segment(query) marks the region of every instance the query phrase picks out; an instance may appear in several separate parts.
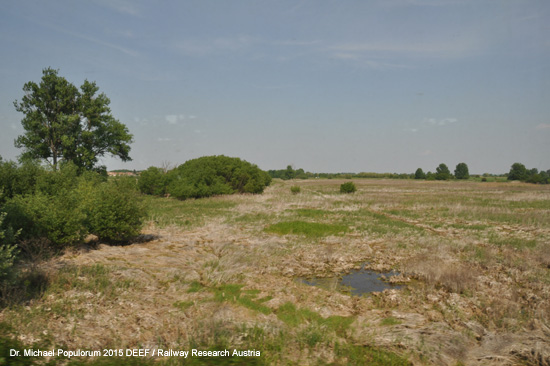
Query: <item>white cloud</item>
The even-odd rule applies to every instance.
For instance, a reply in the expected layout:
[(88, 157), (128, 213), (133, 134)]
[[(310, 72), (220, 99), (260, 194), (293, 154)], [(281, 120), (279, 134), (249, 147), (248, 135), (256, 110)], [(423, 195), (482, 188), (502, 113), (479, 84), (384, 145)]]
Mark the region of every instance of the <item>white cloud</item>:
[(550, 129), (550, 123), (541, 123), (535, 127), (537, 130), (541, 130)]
[(430, 150), (425, 150), (421, 152), (418, 154), (421, 156), (427, 156), (432, 154), (432, 151)]
[(161, 142), (166, 142), (174, 140), (171, 138), (162, 138), (160, 137), (156, 139), (158, 140), (156, 141)]
[(405, 128), (404, 131), (409, 132), (415, 133), (418, 132), (418, 128)]
[(178, 115), (166, 115), (165, 117), (166, 121), (170, 124), (177, 124), (178, 120)]
[(423, 123), (426, 124), (436, 126), (443, 126), (455, 123), (459, 120), (455, 118), (445, 118), (441, 119), (431, 118), (424, 118)]

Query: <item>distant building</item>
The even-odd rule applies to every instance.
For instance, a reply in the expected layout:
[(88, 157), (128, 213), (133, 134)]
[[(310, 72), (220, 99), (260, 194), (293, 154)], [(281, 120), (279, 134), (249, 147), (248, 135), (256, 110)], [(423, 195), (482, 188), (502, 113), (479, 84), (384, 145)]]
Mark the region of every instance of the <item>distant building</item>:
[(107, 172), (108, 176), (136, 176), (137, 174), (133, 172), (129, 171), (119, 172), (113, 171)]

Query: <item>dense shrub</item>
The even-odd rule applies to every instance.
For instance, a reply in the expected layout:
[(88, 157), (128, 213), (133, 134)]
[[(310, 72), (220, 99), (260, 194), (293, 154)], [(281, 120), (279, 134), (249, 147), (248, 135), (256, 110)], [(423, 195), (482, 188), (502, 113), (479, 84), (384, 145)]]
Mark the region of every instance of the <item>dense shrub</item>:
[(16, 246), (12, 242), (9, 237), (6, 233), (4, 229), (1, 228), (2, 223), (6, 214), (4, 213), (0, 213), (0, 286), (4, 280), (9, 277), (16, 256), (18, 251)]
[(0, 156), (0, 192), (2, 192), (2, 196), (0, 198), (0, 204), (18, 194), (30, 194), (34, 193), (36, 182), (45, 172), (45, 170), (35, 163), (27, 162), (19, 166), (16, 163), (9, 161), (5, 163)]
[(0, 168), (7, 170), (12, 176), (28, 176), (27, 182), (34, 182), (23, 191), (11, 190), (10, 196), (5, 199), (1, 209), (5, 216), (0, 228), (9, 237), (19, 230), (18, 244), (26, 252), (32, 251), (36, 243), (40, 243), (40, 252), (55, 252), (66, 246), (82, 242), (89, 233), (93, 233), (106, 240), (113, 241), (123, 241), (138, 233), (144, 218), (143, 209), (139, 202), (135, 179), (125, 180), (120, 178), (108, 183), (100, 173), (86, 172), (79, 174), (79, 170), (72, 164), (64, 165), (57, 171), (47, 171), (41, 168), (35, 170), (34, 176), (28, 172), (33, 166), (21, 167), (9, 163), (9, 165), (3, 164)]
[(72, 243), (82, 241), (86, 234), (86, 229), (84, 223), (84, 215), (81, 209), (78, 196), (72, 191), (61, 190), (55, 195), (49, 195), (39, 192), (33, 195), (18, 195), (6, 202), (4, 209), (7, 214), (6, 221), (7, 226), (16, 229), (21, 230), (21, 239), (26, 240), (37, 238), (47, 238), (55, 247), (62, 247)]
[(264, 188), (270, 184), (271, 178), (267, 173), (261, 170), (255, 165), (237, 158), (232, 158), (221, 155), (222, 156), (208, 156), (190, 160), (169, 172), (167, 178), (169, 182), (167, 190), (170, 195), (182, 199), (206, 197), (216, 195), (239, 193), (259, 193), (263, 192)]
[(152, 166), (146, 170), (141, 172), (139, 178), (138, 182), (138, 186), (140, 191), (145, 194), (161, 196), (165, 194), (167, 185), (168, 184), (167, 175), (162, 169)]
[(301, 192), (301, 188), (298, 186), (292, 186), (291, 185), (290, 190), (292, 194), (297, 194)]
[(122, 242), (138, 235), (145, 217), (145, 208), (141, 199), (136, 189), (135, 180), (127, 179), (118, 179), (107, 183), (104, 183), (96, 187), (86, 201), (85, 211), (87, 215), (87, 225), (90, 233), (97, 235), (100, 239), (112, 242)]
[(347, 183), (343, 183), (340, 187), (340, 192), (343, 193), (353, 193), (357, 191), (355, 184), (352, 182), (345, 182)]

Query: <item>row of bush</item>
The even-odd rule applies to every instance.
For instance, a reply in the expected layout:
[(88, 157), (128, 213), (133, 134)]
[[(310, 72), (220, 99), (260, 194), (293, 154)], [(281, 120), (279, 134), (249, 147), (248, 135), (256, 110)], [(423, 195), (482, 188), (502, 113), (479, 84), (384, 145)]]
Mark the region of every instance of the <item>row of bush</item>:
[(222, 156), (207, 156), (190, 160), (172, 170), (166, 171), (156, 167), (151, 167), (141, 173), (138, 182), (139, 189), (142, 193), (161, 196), (168, 195), (180, 199), (199, 198), (225, 194), (242, 193), (262, 193), (265, 187), (271, 183), (271, 177), (255, 165), (240, 159)]

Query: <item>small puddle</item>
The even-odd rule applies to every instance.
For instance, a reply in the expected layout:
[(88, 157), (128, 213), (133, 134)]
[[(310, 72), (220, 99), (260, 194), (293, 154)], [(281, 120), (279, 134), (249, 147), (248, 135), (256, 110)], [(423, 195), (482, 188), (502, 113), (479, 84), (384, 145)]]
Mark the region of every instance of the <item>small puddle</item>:
[(333, 290), (358, 296), (374, 292), (381, 292), (387, 289), (399, 289), (403, 287), (403, 285), (393, 285), (383, 279), (400, 274), (394, 271), (383, 273), (373, 271), (365, 270), (363, 265), (361, 269), (352, 271), (348, 274), (342, 276), (326, 277), (302, 278), (297, 278), (297, 281), (312, 286), (316, 286), (333, 291)]

